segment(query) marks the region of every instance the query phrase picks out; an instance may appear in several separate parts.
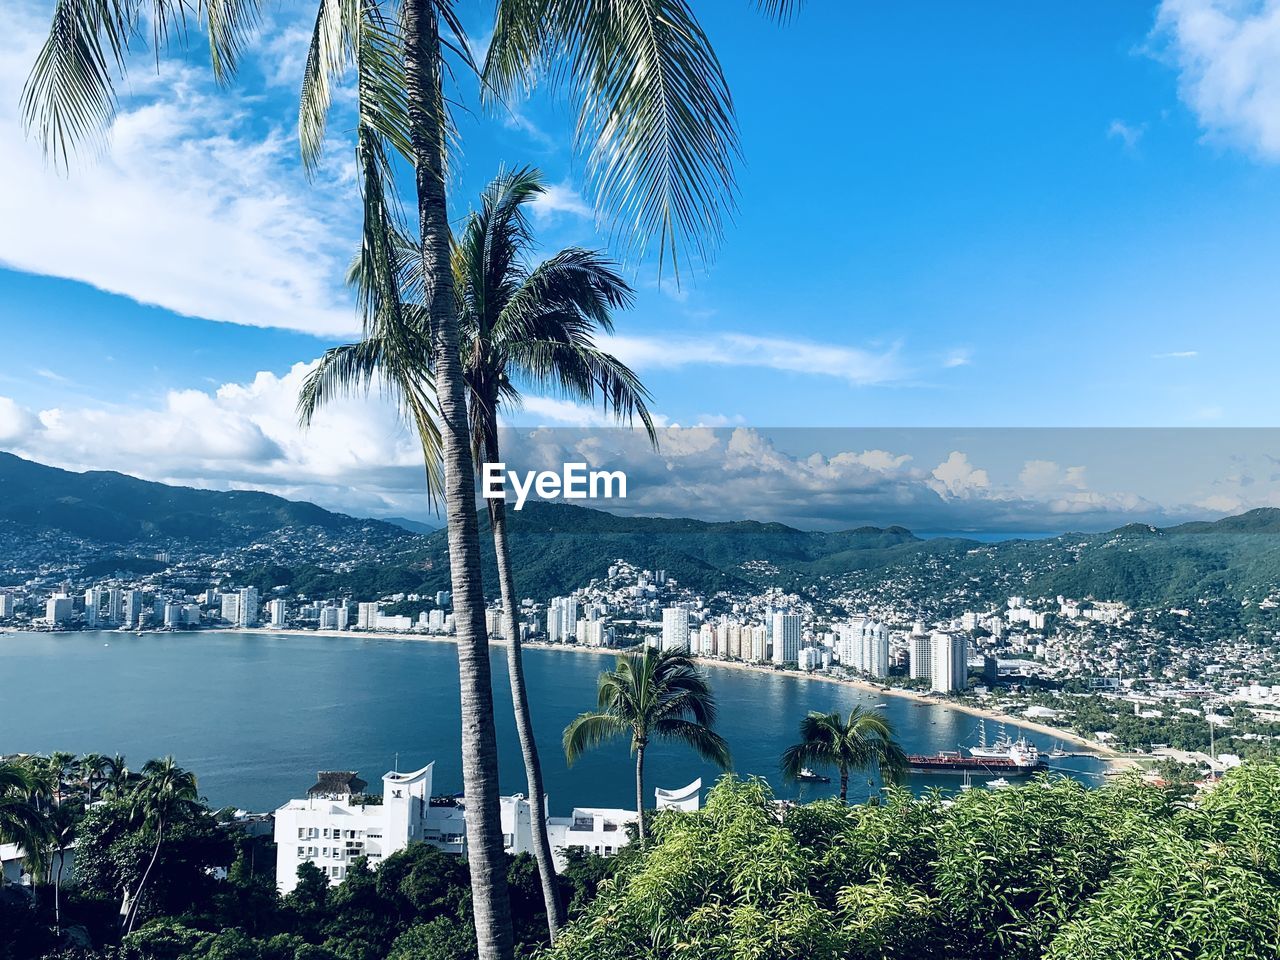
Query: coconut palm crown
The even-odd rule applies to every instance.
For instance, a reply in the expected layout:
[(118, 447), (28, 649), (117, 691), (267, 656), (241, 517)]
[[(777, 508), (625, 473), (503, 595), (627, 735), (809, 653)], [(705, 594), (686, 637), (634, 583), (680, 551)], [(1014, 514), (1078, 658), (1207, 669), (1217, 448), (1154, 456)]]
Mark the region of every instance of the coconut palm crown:
[(646, 648), (643, 653), (619, 656), (614, 669), (599, 675), (597, 710), (581, 714), (564, 730), (563, 743), (567, 763), (574, 764), (587, 750), (617, 737), (628, 737), (636, 763), (636, 797), (639, 837), (643, 841), (647, 835), (644, 819), (644, 762), (646, 749), (653, 738), (682, 743), (724, 770), (732, 765), (728, 743), (713, 729), (718, 709), (706, 677), (683, 650)]
[(842, 802), (847, 802), (849, 774), (854, 770), (873, 768), (888, 782), (896, 782), (906, 771), (906, 755), (895, 740), (892, 722), (879, 714), (855, 705), (846, 717), (838, 711), (827, 714), (812, 711), (800, 723), (800, 741), (786, 749), (782, 757), (781, 764), (784, 775), (790, 779), (797, 779), (804, 769), (814, 767), (834, 768), (839, 772), (840, 784), (839, 797)]

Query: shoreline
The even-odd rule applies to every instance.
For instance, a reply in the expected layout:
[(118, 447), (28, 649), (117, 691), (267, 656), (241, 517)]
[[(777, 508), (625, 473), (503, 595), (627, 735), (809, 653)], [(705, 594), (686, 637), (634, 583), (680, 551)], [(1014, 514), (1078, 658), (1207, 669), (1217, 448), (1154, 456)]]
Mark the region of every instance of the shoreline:
[[(1128, 765), (1132, 763), (1113, 748), (1068, 730), (981, 705), (942, 699), (906, 689), (890, 689), (869, 680), (841, 678), (797, 671), (785, 671), (746, 662), (694, 657), (699, 666), (786, 677), (854, 687), (862, 691), (909, 700), (919, 704), (952, 710), (983, 719), (1013, 724), (1042, 736), (1069, 743), (1114, 765)], [(457, 643), (453, 635), (383, 631), (317, 630), (259, 626), (249, 628), (217, 627), (188, 631), (143, 631), (144, 635), (248, 634), (370, 640), (409, 642)], [(617, 657), (623, 650), (559, 643), (524, 641), (521, 646), (533, 649), (581, 653), (606, 657)], [(64, 635), (91, 631), (61, 630), (15, 630), (8, 633), (53, 634)], [(504, 639), (490, 639), (490, 645), (504, 647), (508, 645)], [(136, 631), (103, 630), (98, 632), (135, 635)]]

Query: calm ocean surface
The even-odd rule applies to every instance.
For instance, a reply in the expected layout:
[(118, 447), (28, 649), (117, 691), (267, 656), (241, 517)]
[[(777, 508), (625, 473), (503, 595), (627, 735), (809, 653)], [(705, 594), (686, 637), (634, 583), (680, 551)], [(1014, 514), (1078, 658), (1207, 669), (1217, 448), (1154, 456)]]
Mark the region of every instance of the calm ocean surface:
[[(198, 775), (201, 790), (211, 803), (266, 811), (306, 792), (319, 769), (355, 769), (378, 790), (380, 777), (398, 761), (400, 770), (412, 770), (434, 760), (436, 793), (461, 791), (456, 650), (452, 643), (236, 633), (134, 635), (88, 633), (0, 635), (0, 754), (54, 751), (123, 753), (135, 769), (150, 757), (171, 754)], [(720, 706), (719, 730), (731, 745), (737, 774), (765, 776), (781, 796), (807, 799), (836, 792), (834, 785), (786, 785), (778, 774), (778, 759), (806, 712), (883, 704), (908, 752), (929, 752), (975, 742), (978, 719), (967, 714), (815, 680), (709, 667)], [(604, 746), (568, 769), (559, 743), (562, 730), (575, 715), (594, 706), (596, 676), (612, 663), (610, 656), (527, 648), (524, 659), (552, 813), (566, 815), (570, 806), (633, 806), (633, 769), (625, 742)], [(493, 649), (502, 792), (525, 792), (524, 776), (510, 707), (504, 648)], [(679, 787), (701, 776), (709, 787), (717, 772), (686, 749), (658, 745), (647, 753), (646, 778), (651, 802), (653, 786)], [(1051, 761), (1056, 768), (1095, 784), (1101, 764), (1092, 757)], [(850, 791), (867, 795), (864, 777)], [(936, 781), (955, 788), (957, 777)], [(1039, 738), (1043, 751), (1054, 744)]]

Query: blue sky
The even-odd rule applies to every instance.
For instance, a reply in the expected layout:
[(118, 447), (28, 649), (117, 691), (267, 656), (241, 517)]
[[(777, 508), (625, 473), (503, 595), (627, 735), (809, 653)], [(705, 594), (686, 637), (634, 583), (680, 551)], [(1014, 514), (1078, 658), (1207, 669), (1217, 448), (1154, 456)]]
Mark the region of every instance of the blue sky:
[[(632, 265), (639, 303), (618, 320), (617, 352), (641, 370), (667, 423), (802, 427), (1265, 426), (1274, 423), (1280, 275), (1280, 4), (1271, 0), (1098, 0), (1048, 8), (1020, 3), (810, 4), (785, 28), (754, 15), (749, 2), (697, 4), (735, 93), (745, 155), (737, 214), (714, 263), (675, 288), (646, 263)], [(42, 171), (37, 150), (18, 133), (14, 96), (50, 7), (46, 0), (19, 0), (0, 50), (0, 161), (28, 174), (32, 187), (0, 198), (0, 323), (9, 360), (0, 371), (0, 445), (67, 466), (123, 466), (160, 478), (317, 494), (322, 475), (338, 489), (378, 454), (348, 440), (358, 405), (326, 435), (286, 436), (285, 396), (304, 364), (357, 325), (338, 280), (356, 230), (347, 144), (339, 116), (327, 167), (311, 187), (300, 176), (292, 127), (309, 4), (277, 5), (234, 88), (214, 90), (198, 57), (155, 73), (144, 56), (135, 64), (110, 153), (61, 179)], [(555, 187), (537, 220), (546, 249), (572, 243), (603, 245), (583, 196), (582, 166), (569, 149), (570, 112), (540, 95), (500, 116), (484, 115), (466, 84), (454, 193), (457, 214), (502, 165), (536, 163)], [(592, 423), (561, 403), (532, 401), (518, 421), (530, 425)], [(461, 3), (465, 20), (482, 43), (490, 4)], [(381, 420), (372, 432), (405, 457), (406, 442)], [(148, 443), (101, 443), (101, 434), (147, 434)]]

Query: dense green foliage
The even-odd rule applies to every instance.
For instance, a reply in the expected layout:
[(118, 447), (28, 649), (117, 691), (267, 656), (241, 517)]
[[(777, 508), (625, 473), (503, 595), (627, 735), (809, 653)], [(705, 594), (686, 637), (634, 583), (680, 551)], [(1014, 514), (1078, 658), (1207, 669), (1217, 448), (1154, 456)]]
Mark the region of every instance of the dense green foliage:
[[(1213, 789), (1195, 794), (1184, 777), (1166, 789), (1126, 776), (1093, 791), (1068, 778), (1039, 779), (1011, 789), (918, 797), (891, 787), (875, 802), (851, 806), (830, 799), (805, 805), (780, 804), (763, 781), (723, 778), (699, 813), (654, 813), (649, 841), (608, 860), (573, 850), (560, 881), (572, 922), (550, 950), (535, 862), (526, 855), (508, 859), (509, 894), (519, 954), (558, 960), (906, 960), (1272, 960), (1280, 944), (1280, 763), (1251, 762), (1231, 771)], [(277, 895), (270, 842), (246, 835), (199, 804), (174, 806), (131, 934), (121, 931), (121, 891), (136, 889), (156, 844), (155, 821), (139, 815), (138, 798), (158, 794), (158, 783), (182, 781), (180, 768), (153, 761), (146, 775), (129, 773), (120, 761), (57, 755), (3, 768), (3, 796), (26, 799), (36, 815), (15, 817), (12, 801), (0, 830), (34, 830), (60, 805), (78, 810), (75, 885), (62, 890), (60, 923), (55, 913), (50, 856), (33, 857), (34, 900), (0, 894), (0, 960), (467, 960), (475, 955), (468, 872), (464, 861), (423, 844), (390, 857), (376, 871), (358, 860), (338, 887), (308, 863), (288, 897)], [(46, 855), (58, 843), (46, 832)]]
[(1177, 803), (1175, 795), (1129, 779), (1091, 791), (1070, 780), (1038, 780), (1022, 788), (964, 793), (952, 801), (890, 788), (880, 802), (850, 808), (831, 800), (785, 808), (762, 781), (721, 780), (700, 814), (656, 816), (650, 848), (602, 886), (601, 895), (552, 951), (556, 960), (783, 958), (905, 958), (1173, 960), (1274, 958), (1280, 950), (1280, 840), (1273, 827), (1280, 815), (1280, 765), (1250, 764), (1231, 772), (1220, 786), (1192, 804)]

